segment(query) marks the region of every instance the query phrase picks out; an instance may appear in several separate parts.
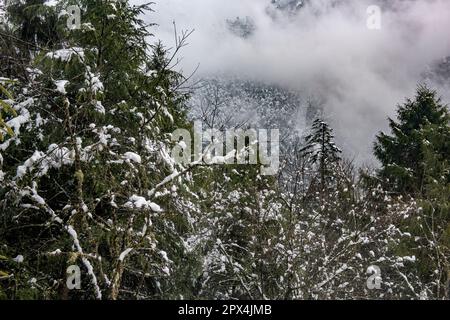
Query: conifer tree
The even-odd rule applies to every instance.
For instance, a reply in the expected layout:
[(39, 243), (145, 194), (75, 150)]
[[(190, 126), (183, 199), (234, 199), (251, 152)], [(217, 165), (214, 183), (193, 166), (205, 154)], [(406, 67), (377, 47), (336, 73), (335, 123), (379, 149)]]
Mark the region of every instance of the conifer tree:
[[(7, 285), (4, 292), (10, 297), (17, 298), (34, 288), (34, 295), (41, 298), (136, 298), (179, 298), (189, 286), (179, 274), (185, 274), (183, 261), (189, 258), (183, 240), (190, 228), (183, 208), (194, 207), (179, 186), (184, 170), (169, 156), (172, 143), (169, 134), (179, 127), (187, 127), (184, 110), (185, 94), (176, 90), (184, 78), (171, 69), (171, 57), (161, 45), (151, 48), (147, 42), (150, 35), (147, 25), (140, 18), (150, 5), (133, 6), (124, 1), (68, 1), (83, 8), (81, 29), (62, 31), (58, 43), (40, 44), (31, 58), (33, 68), (26, 69), (28, 82), (18, 82), (13, 107), (18, 116), (5, 122), (15, 133), (0, 145), (3, 161), (1, 171), (3, 181), (0, 186), (1, 226), (2, 242), (1, 255), (12, 257), (21, 255), (21, 272), (16, 272), (10, 283), (21, 283), (18, 291)], [(65, 284), (66, 268), (77, 264), (86, 276), (82, 291), (69, 291)], [(61, 25), (66, 25), (66, 16), (56, 17)], [(66, 6), (62, 1), (55, 13)], [(26, 21), (15, 22), (19, 26)]]
[(324, 190), (328, 181), (332, 178), (334, 167), (341, 160), (340, 155), (342, 151), (335, 145), (333, 131), (328, 124), (320, 119), (316, 119), (312, 126), (312, 132), (305, 139), (306, 145), (300, 152), (306, 157), (308, 157), (311, 164), (316, 166), (319, 173), (321, 189)]
[[(448, 148), (444, 143), (437, 144), (427, 140), (427, 129), (449, 130), (450, 115), (446, 105), (442, 104), (441, 99), (437, 97), (437, 93), (425, 86), (419, 86), (415, 99), (413, 100), (408, 99), (403, 105), (399, 106), (397, 112), (398, 120), (389, 119), (392, 136), (381, 132), (377, 137), (377, 141), (375, 144), (375, 154), (382, 164), (382, 168), (379, 174), (382, 179), (389, 182), (390, 187), (396, 191), (423, 194), (426, 181), (426, 157), (425, 153), (432, 154), (437, 158), (446, 159), (449, 157)], [(433, 178), (439, 178), (437, 175)]]
[(55, 12), (54, 7), (46, 4), (46, 0), (34, 0), (16, 1), (12, 0), (7, 7), (8, 15), (8, 19), (14, 27), (13, 30), (14, 34), (21, 40), (28, 50), (34, 50), (39, 46), (52, 46), (57, 40), (59, 34), (57, 28), (58, 15)]

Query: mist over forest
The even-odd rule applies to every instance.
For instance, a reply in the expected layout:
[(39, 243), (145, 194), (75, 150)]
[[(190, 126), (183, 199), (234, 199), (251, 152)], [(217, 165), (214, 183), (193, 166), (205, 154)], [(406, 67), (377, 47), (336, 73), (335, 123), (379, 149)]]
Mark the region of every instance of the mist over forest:
[(450, 296), (450, 6), (449, 0), (155, 0), (154, 4), (143, 0), (0, 0), (0, 300), (173, 300), (162, 310), (170, 315), (212, 317), (217, 310), (198, 304), (207, 301), (244, 301), (227, 315), (270, 315), (274, 301), (323, 300), (448, 300)]

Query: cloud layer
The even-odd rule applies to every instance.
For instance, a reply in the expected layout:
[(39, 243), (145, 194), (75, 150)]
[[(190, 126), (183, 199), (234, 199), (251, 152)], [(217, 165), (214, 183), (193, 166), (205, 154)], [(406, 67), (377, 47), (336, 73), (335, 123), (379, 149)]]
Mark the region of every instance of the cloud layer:
[[(325, 109), (348, 155), (356, 157), (360, 161), (370, 161), (372, 144), (376, 133), (387, 128), (386, 117), (395, 115), (395, 106), (414, 94), (415, 89), (428, 65), (450, 54), (450, 0), (355, 0), (351, 1), (313, 0), (294, 16), (289, 16), (270, 8), (270, 0), (160, 0), (154, 7), (157, 13), (148, 16), (149, 21), (160, 24), (155, 35), (169, 47), (174, 44), (173, 20), (179, 29), (196, 29), (189, 41), (190, 45), (184, 49), (182, 67), (187, 74), (200, 63), (199, 76), (222, 73), (234, 74), (280, 84), (300, 92), (307, 96), (321, 96), (326, 103)], [(243, 39), (228, 31), (226, 19), (249, 16), (255, 23), (256, 29), (251, 37)], [(374, 4), (382, 8), (381, 30), (369, 30), (366, 23), (368, 18), (367, 7)]]

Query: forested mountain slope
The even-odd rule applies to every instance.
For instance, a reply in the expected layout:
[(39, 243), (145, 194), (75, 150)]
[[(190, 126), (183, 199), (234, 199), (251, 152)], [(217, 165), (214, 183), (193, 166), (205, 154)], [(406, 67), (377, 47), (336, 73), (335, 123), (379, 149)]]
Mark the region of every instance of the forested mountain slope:
[[(319, 101), (276, 83), (226, 75), (214, 75), (192, 85), (179, 68), (180, 49), (186, 47), (186, 33), (178, 33), (175, 47), (169, 49), (152, 35), (157, 26), (144, 22), (158, 15), (149, 4), (84, 0), (57, 1), (25, 0), (8, 5), (7, 23), (0, 25), (0, 299), (314, 299), (448, 299), (450, 279), (450, 116), (446, 103), (433, 88), (420, 84), (411, 98), (398, 102), (396, 117), (385, 121), (390, 127), (374, 137), (374, 154), (381, 164), (375, 169), (360, 168), (347, 158)], [(233, 128), (281, 129), (280, 169), (271, 175), (263, 174), (267, 158), (258, 151), (268, 141), (244, 139), (241, 149), (236, 142), (227, 157), (214, 156), (209, 147), (223, 147), (225, 141), (212, 139), (199, 142), (207, 147), (198, 154), (189, 151), (195, 142), (185, 138), (194, 133), (192, 120), (201, 120), (204, 128), (214, 127), (223, 131)], [(68, 4), (80, 7), (81, 17), (79, 28), (68, 28)], [(276, 1), (273, 5), (290, 11), (300, 6)], [(255, 163), (249, 161), (256, 151)]]

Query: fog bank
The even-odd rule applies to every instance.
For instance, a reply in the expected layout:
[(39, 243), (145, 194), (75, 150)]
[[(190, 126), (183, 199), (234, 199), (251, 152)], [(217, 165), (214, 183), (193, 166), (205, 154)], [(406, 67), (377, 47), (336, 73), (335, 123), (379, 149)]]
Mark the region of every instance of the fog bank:
[[(306, 96), (320, 96), (325, 102), (325, 110), (348, 156), (355, 157), (360, 161), (370, 160), (372, 144), (376, 133), (387, 128), (386, 117), (395, 115), (395, 106), (413, 95), (418, 83), (423, 80), (423, 73), (431, 63), (450, 54), (450, 0), (402, 0), (392, 1), (358, 0), (348, 1), (312, 0), (294, 14), (275, 9), (268, 0), (159, 0), (153, 7), (157, 13), (148, 15), (148, 21), (158, 23), (155, 35), (169, 47), (174, 45), (173, 20), (179, 29), (196, 29), (189, 39), (189, 45), (183, 50), (181, 67), (186, 75), (200, 65), (197, 76), (225, 73), (276, 83), (297, 90)], [(251, 35), (245, 38), (240, 37), (230, 31), (226, 20), (249, 17), (254, 25)], [(375, 3), (382, 8), (381, 30), (368, 30), (367, 25), (367, 8)]]

